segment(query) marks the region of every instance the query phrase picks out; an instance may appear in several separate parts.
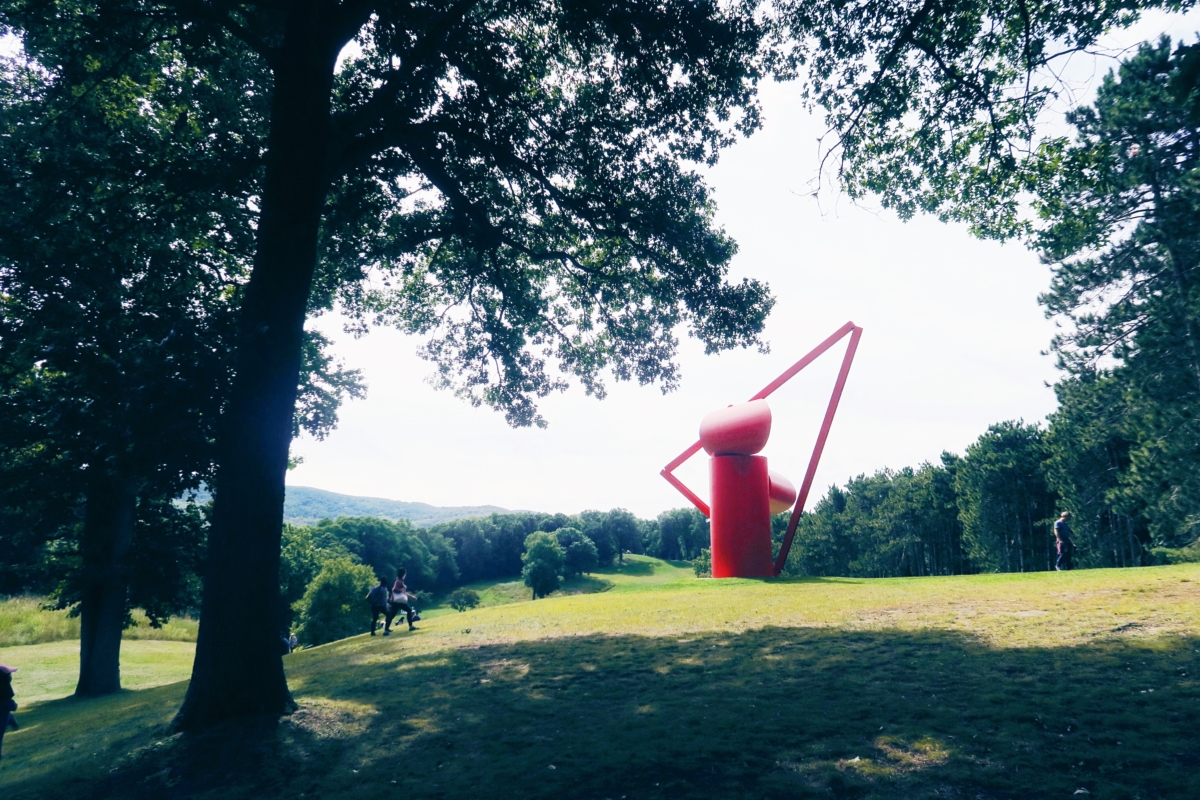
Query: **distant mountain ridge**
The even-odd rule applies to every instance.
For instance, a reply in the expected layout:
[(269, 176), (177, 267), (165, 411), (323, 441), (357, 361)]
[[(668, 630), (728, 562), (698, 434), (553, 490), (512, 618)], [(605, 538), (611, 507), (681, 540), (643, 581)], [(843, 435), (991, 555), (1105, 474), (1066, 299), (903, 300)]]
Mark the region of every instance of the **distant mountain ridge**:
[[(287, 486), (285, 496), (284, 521), (291, 524), (312, 525), (324, 519), (334, 519), (344, 516), (366, 516), (395, 520), (406, 519), (416, 526), (425, 527), (453, 520), (490, 515), (494, 513), (513, 513), (508, 509), (492, 505), (443, 507), (419, 502), (410, 502), (381, 498), (346, 495), (311, 487)], [(211, 493), (204, 488), (192, 493), (187, 496), (202, 504), (211, 501)]]
[(296, 486), (286, 486), (284, 518), (287, 523), (306, 525), (314, 524), (326, 518), (333, 519), (342, 516), (369, 516), (394, 520), (405, 519), (418, 526), (424, 527), (453, 520), (502, 513), (508, 513), (508, 509), (492, 505), (442, 507), (420, 502), (410, 502), (379, 498), (346, 495), (310, 487)]

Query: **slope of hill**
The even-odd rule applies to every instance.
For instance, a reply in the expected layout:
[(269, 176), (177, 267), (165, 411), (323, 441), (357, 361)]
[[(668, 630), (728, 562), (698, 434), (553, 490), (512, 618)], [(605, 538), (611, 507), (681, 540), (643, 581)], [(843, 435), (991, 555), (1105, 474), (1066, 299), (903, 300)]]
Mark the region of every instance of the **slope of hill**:
[(1200, 680), (1200, 565), (1050, 573), (899, 579), (698, 580), (682, 566), (635, 556), (625, 568), (599, 571), (609, 590), (439, 615), (391, 638), (357, 636), (286, 657), (289, 682), (302, 710), (277, 724), (234, 722), (199, 736), (177, 736), (166, 727), (186, 688), (180, 683), (90, 700), (63, 699), (21, 708), (22, 730), (9, 734), (0, 768), (0, 795), (9, 800), (55, 797), (329, 798), (596, 798), (730, 800), (773, 798), (929, 798), (1200, 798)]
[(287, 522), (295, 524), (313, 524), (323, 519), (344, 516), (371, 516), (393, 520), (406, 519), (418, 526), (428, 526), (452, 520), (507, 512), (507, 509), (492, 505), (442, 507), (419, 502), (409, 502), (380, 498), (346, 495), (310, 487), (288, 486), (286, 490), (284, 515)]
[[(335, 519), (341, 516), (368, 516), (396, 520), (405, 519), (420, 527), (424, 527), (453, 520), (502, 513), (510, 513), (508, 509), (492, 505), (443, 507), (419, 502), (410, 502), (381, 498), (346, 495), (310, 487), (288, 485), (286, 489), (284, 515), (285, 522), (298, 525), (312, 525), (324, 519)], [(202, 490), (193, 495), (198, 502), (204, 503), (212, 499), (209, 492)]]

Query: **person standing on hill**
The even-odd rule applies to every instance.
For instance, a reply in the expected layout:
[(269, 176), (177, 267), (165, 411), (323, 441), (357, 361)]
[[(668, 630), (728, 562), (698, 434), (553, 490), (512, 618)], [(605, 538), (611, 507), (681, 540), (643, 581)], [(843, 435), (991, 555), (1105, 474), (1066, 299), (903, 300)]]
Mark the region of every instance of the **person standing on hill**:
[(12, 673), (16, 672), (18, 668), (0, 665), (0, 719), (4, 720), (0, 727), (0, 758), (2, 758), (2, 744), (4, 735), (10, 727), (17, 731), (20, 727), (13, 713), (18, 707), (14, 699), (15, 695), (12, 685)]
[(370, 635), (375, 636), (379, 618), (382, 614), (385, 618), (384, 635), (388, 635), (392, 614), (389, 603), (389, 592), (387, 578), (381, 576), (379, 584), (372, 588), (367, 595), (367, 600), (372, 613), (372, 620), (370, 630)]
[(1054, 525), (1058, 555), (1055, 564), (1055, 569), (1060, 571), (1073, 569), (1073, 557), (1075, 548), (1068, 520), (1070, 516), (1070, 512), (1064, 511)]
[(415, 612), (413, 610), (410, 596), (405, 583), (406, 570), (400, 567), (397, 571), (397, 578), (392, 587), (391, 604), (388, 612), (384, 635), (389, 635), (391, 621), (401, 609), (405, 611), (408, 625), (410, 631), (417, 629), (414, 623)]

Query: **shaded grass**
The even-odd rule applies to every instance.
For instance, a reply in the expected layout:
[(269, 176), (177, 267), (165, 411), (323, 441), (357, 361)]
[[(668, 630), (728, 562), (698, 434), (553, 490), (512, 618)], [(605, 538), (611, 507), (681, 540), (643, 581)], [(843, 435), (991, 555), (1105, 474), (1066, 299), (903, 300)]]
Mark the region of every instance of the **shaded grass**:
[(1091, 797), (1200, 797), (1200, 683), (1200, 567), (1193, 565), (1132, 570), (940, 579), (763, 581), (677, 580), (651, 563), (659, 589), (614, 585), (610, 591), (478, 610), (429, 620), (418, 633), (384, 639), (361, 636), (302, 652), (284, 661), (302, 711), (277, 725), (237, 723), (198, 737), (169, 736), (164, 727), (177, 706), (182, 685), (91, 700), (39, 704), (23, 717), (27, 727), (7, 738), (0, 787), (5, 797), (368, 797), (672, 797), (1051, 798), (1086, 789)]
[[(0, 599), (0, 648), (76, 639), (80, 639), (80, 619), (69, 615), (68, 610), (49, 610), (44, 608), (47, 598), (27, 595)], [(136, 608), (132, 614), (135, 625), (123, 631), (123, 638), (129, 640), (195, 641), (198, 628), (198, 621), (185, 617), (174, 617), (160, 628), (152, 628), (143, 612)]]
[[(0, 663), (18, 667), (19, 671), (13, 676), (13, 687), (19, 703), (23, 705), (69, 696), (74, 692), (78, 677), (80, 644), (79, 639), (56, 642), (0, 648)], [(190, 677), (195, 645), (189, 642), (133, 640), (123, 642), (121, 650), (121, 683), (124, 689), (136, 690), (182, 681)]]

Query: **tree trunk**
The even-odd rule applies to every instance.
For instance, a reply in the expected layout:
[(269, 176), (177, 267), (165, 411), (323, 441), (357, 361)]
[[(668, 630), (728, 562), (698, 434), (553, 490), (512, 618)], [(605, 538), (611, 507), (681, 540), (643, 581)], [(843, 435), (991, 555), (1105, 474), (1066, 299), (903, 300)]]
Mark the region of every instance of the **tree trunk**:
[(320, 13), (309, 9), (290, 12), (276, 71), (255, 263), (243, 304), (236, 376), (219, 435), (219, 467), (205, 573), (200, 625), (191, 684), (174, 726), (182, 730), (198, 730), (234, 716), (289, 713), (296, 707), (288, 689), (278, 643), (282, 623), (279, 575), (285, 477), (300, 367), (303, 329), (316, 259), (321, 210), (328, 189), (327, 158), (330, 136), (330, 97), (337, 49), (330, 40)]
[(120, 691), (120, 650), (125, 618), (129, 576), (126, 561), (132, 542), (136, 515), (136, 495), (131, 481), (103, 471), (103, 465), (94, 465), (95, 473), (89, 476), (81, 546), (82, 568), (80, 668), (75, 696), (94, 696)]

